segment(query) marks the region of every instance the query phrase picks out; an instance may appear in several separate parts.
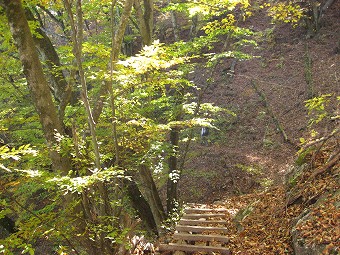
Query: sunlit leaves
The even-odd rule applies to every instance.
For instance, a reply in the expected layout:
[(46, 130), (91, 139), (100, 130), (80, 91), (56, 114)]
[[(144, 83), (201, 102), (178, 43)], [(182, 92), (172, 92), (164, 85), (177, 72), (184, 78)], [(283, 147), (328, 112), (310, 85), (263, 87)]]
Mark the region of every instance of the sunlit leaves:
[(241, 51), (227, 51), (229, 52), (224, 52), (216, 54), (210, 54), (210, 57), (208, 62), (207, 63), (207, 67), (211, 67), (215, 65), (219, 60), (227, 58), (233, 58), (246, 60), (247, 59), (251, 59), (252, 57), (252, 56), (248, 54)]
[(24, 145), (19, 147), (18, 149), (14, 148), (11, 148), (11, 149), (6, 146), (4, 146), (0, 147), (0, 155), (1, 159), (8, 159), (19, 160), (21, 157), (21, 155), (31, 154), (32, 156), (36, 155), (37, 151), (31, 148), (32, 147), (28, 144), (29, 145)]
[(85, 60), (83, 63), (85, 70), (92, 69), (97, 72), (101, 69), (106, 69), (108, 60), (110, 57), (110, 49), (103, 44), (84, 42), (82, 46), (83, 52), (84, 57), (85, 55)]
[(184, 62), (184, 58), (171, 58), (169, 59), (165, 49), (159, 41), (155, 41), (151, 46), (145, 46), (141, 52), (135, 56), (131, 57), (126, 60), (121, 61), (117, 62), (125, 67), (129, 67), (134, 69), (136, 74), (141, 74), (145, 73), (149, 71), (156, 70), (165, 69)]
[(301, 19), (304, 15), (304, 9), (299, 5), (292, 2), (285, 3), (283, 2), (279, 2), (269, 8), (269, 16), (271, 16), (272, 17), (274, 21), (278, 21), (286, 23), (291, 23), (295, 26)]
[(327, 95), (322, 95), (318, 97), (316, 97), (306, 101), (306, 106), (308, 110), (308, 114), (312, 116), (311, 120), (310, 121), (310, 125), (319, 123), (321, 121), (329, 114), (325, 108), (326, 106), (330, 101), (331, 94), (325, 94)]
[(179, 181), (181, 174), (180, 176), (180, 171), (178, 170), (174, 170), (169, 174), (169, 178), (172, 182), (177, 183)]
[(210, 35), (214, 33), (215, 35), (220, 34), (222, 34), (227, 32), (230, 30), (235, 29), (234, 25), (236, 21), (235, 18), (236, 17), (232, 14), (227, 14), (227, 17), (224, 18), (219, 21), (220, 20), (215, 20), (208, 23), (202, 28), (205, 32), (206, 34)]
[(200, 15), (205, 16), (206, 19), (213, 16), (218, 16), (222, 15), (228, 11), (234, 10), (238, 5), (245, 9), (250, 6), (249, 1), (247, 0), (206, 0), (198, 1), (194, 0), (192, 1), (188, 1), (184, 3), (172, 3), (165, 8), (163, 8), (163, 11), (173, 11), (182, 12), (187, 14), (191, 17), (196, 15)]
[(79, 194), (96, 184), (104, 182), (109, 181), (113, 178), (129, 178), (124, 176), (124, 171), (111, 168), (103, 170), (94, 169), (91, 175), (85, 175), (81, 177), (62, 176), (58, 176), (47, 180), (47, 183), (50, 183), (66, 194), (69, 193), (77, 193)]

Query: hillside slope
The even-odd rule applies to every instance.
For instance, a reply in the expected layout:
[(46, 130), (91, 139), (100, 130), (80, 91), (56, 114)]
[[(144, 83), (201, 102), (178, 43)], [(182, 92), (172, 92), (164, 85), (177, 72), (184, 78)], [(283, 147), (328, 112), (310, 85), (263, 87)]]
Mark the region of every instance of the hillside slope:
[[(325, 120), (314, 127), (318, 134), (312, 139), (310, 135), (311, 129), (308, 125), (310, 119), (305, 104), (310, 95), (312, 85), (314, 97), (326, 94), (340, 95), (340, 56), (338, 47), (340, 39), (340, 2), (336, 1), (323, 17), (322, 27), (315, 37), (309, 39), (303, 26), (294, 29), (289, 25), (274, 25), (267, 27), (269, 19), (261, 8), (243, 25), (250, 27), (255, 31), (263, 31), (264, 37), (259, 40), (259, 47), (250, 50), (251, 54), (257, 57), (247, 61), (237, 62), (232, 83), (226, 74), (232, 65), (232, 60), (226, 60), (217, 67), (214, 87), (207, 91), (205, 100), (233, 110), (238, 116), (220, 129), (211, 131), (209, 145), (196, 144), (192, 146), (193, 152), (188, 162), (181, 185), (181, 194), (184, 202), (210, 203), (214, 206), (223, 206), (229, 208), (229, 223), (231, 241), (228, 246), (233, 254), (339, 254), (340, 250), (340, 206), (339, 149), (340, 139), (339, 132), (329, 135), (339, 127), (339, 120)], [(300, 138), (303, 137), (312, 143), (317, 139), (330, 135), (327, 139), (306, 147), (305, 153), (297, 155), (297, 151), (301, 148)], [(339, 116), (339, 103), (332, 100), (326, 109), (331, 116)], [(201, 70), (193, 77), (198, 83), (204, 79), (201, 75), (205, 70)]]
[[(288, 24), (270, 25), (270, 19), (266, 14), (264, 10), (260, 9), (242, 25), (250, 27), (255, 31), (262, 31), (264, 37), (258, 38), (258, 48), (247, 50), (256, 57), (250, 60), (237, 62), (235, 66), (235, 72), (231, 82), (228, 76), (228, 72), (234, 60), (226, 60), (218, 65), (214, 74), (214, 86), (206, 92), (204, 100), (229, 109), (236, 113), (238, 117), (225, 120), (219, 127), (220, 129), (211, 131), (209, 137), (210, 142), (208, 146), (201, 146), (198, 141), (192, 148), (193, 152), (187, 161), (181, 188), (181, 193), (185, 202), (211, 202), (227, 195), (231, 195), (247, 193), (261, 186), (281, 183), (294, 160), (300, 145), (300, 137), (307, 137), (309, 132), (308, 125), (309, 119), (308, 112), (305, 106), (305, 102), (309, 97), (308, 80), (305, 73), (310, 72), (313, 88), (313, 94), (317, 96), (330, 93), (340, 95), (340, 55), (337, 49), (340, 38), (340, 4), (337, 0), (327, 11), (323, 19), (323, 25), (318, 34), (312, 38), (306, 38), (306, 30), (303, 26), (295, 28)], [(318, 127), (319, 136), (321, 137), (331, 130), (336, 123), (328, 122)], [(197, 84), (204, 86), (205, 77), (202, 77), (206, 70), (198, 70), (193, 77)], [(328, 112), (334, 115), (338, 109), (337, 102), (332, 102), (329, 106)], [(266, 106), (261, 95), (266, 98)], [(278, 130), (278, 122), (282, 129)]]

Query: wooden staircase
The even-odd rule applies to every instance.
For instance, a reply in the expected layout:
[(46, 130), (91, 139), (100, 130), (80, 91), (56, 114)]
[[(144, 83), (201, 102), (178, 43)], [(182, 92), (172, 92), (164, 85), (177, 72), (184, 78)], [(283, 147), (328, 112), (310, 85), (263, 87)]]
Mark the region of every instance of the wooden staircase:
[(173, 236), (173, 243), (165, 244), (161, 244), (159, 247), (159, 251), (169, 251), (173, 252), (180, 251), (184, 253), (187, 252), (219, 253), (225, 255), (231, 254), (229, 249), (224, 246), (229, 242), (229, 238), (225, 235), (228, 231), (225, 226), (227, 209), (223, 208), (213, 208), (203, 204), (188, 204), (181, 219), (176, 227), (176, 231)]

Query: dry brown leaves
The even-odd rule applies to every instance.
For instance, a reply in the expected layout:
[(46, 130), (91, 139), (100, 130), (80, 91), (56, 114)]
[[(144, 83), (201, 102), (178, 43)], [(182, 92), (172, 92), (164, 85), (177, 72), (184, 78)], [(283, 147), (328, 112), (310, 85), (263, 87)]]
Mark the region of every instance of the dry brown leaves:
[(323, 244), (327, 245), (326, 249), (324, 250), (324, 254), (328, 254), (328, 251), (332, 248), (336, 247), (340, 247), (340, 210), (336, 208), (334, 204), (340, 199), (340, 194), (336, 194), (335, 196), (330, 195), (325, 199), (324, 203), (317, 206), (312, 210), (310, 219), (297, 226), (297, 228), (300, 232), (300, 236), (303, 237), (308, 245)]
[[(311, 215), (310, 220), (303, 222), (298, 227), (300, 234), (306, 241), (306, 245), (313, 245), (322, 244), (327, 245), (322, 254), (328, 254), (332, 250), (340, 249), (340, 211), (336, 208), (335, 203), (339, 201), (340, 196), (339, 189), (339, 164), (337, 164), (331, 169), (323, 174), (312, 179), (309, 178), (315, 169), (326, 162), (327, 155), (333, 150), (327, 150), (320, 151), (314, 158), (314, 166), (305, 172), (294, 188), (295, 192), (302, 197), (302, 202), (287, 207), (286, 192), (284, 185), (273, 188), (268, 191), (236, 197), (229, 199), (224, 206), (235, 212), (240, 209), (248, 205), (253, 204), (252, 212), (241, 223), (243, 230), (239, 232), (236, 227), (231, 215), (228, 225), (231, 231), (230, 235), (231, 239), (229, 246), (233, 254), (292, 254), (291, 239), (291, 230), (293, 223), (296, 223), (296, 218), (306, 209), (311, 209)], [(323, 203), (317, 203), (318, 198), (323, 198)]]
[[(253, 201), (257, 201), (254, 205), (253, 212), (240, 223), (244, 229), (240, 232), (236, 231), (232, 224), (230, 229), (234, 229), (230, 245), (232, 254), (286, 254), (292, 251), (290, 244), (290, 225), (292, 218), (298, 215), (301, 210), (295, 206), (286, 210), (285, 205), (285, 191), (283, 187), (276, 187), (269, 191), (235, 198), (233, 200), (238, 200)], [(240, 203), (240, 201), (235, 201), (236, 203)]]

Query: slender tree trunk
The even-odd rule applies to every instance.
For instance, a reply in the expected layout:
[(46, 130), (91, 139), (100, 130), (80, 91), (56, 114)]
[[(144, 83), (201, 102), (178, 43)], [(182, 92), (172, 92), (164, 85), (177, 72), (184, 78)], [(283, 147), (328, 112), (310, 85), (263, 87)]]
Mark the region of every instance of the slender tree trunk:
[(113, 49), (112, 47), (113, 59), (115, 61), (117, 61), (120, 51), (121, 51), (121, 47), (125, 32), (126, 27), (129, 21), (134, 0), (125, 0), (125, 2), (122, 15), (117, 29), (114, 34), (113, 41)]
[(170, 142), (173, 151), (171, 153), (168, 160), (169, 172), (169, 176), (167, 182), (167, 212), (170, 213), (176, 209), (178, 200), (177, 188), (179, 179), (177, 178), (180, 173), (178, 167), (178, 155), (179, 135), (179, 131), (177, 128), (173, 128), (170, 132)]
[[(112, 34), (112, 48), (111, 59), (109, 65), (109, 69), (114, 68), (114, 64), (118, 59), (124, 35), (125, 30), (128, 23), (132, 8), (133, 2), (135, 0), (126, 0), (124, 5), (123, 12), (116, 30), (115, 28)], [(103, 108), (104, 99), (103, 95), (108, 92), (112, 86), (109, 82), (105, 82), (100, 89), (94, 110), (93, 117), (96, 122), (98, 120)], [(110, 99), (111, 103), (114, 102), (114, 94)], [(112, 2), (112, 6), (114, 6), (116, 1), (114, 0)]]
[[(180, 35), (178, 26), (177, 17), (175, 11), (170, 11), (172, 26), (173, 28), (174, 38), (176, 42), (180, 40)], [(171, 2), (171, 0), (168, 0), (168, 4), (172, 3)]]
[(82, 52), (83, 30), (83, 21), (81, 5), (81, 0), (76, 1), (76, 14), (77, 20), (75, 21), (73, 17), (73, 13), (69, 1), (65, 0), (64, 3), (70, 20), (72, 33), (71, 34), (72, 39), (73, 43), (73, 53), (75, 57), (77, 68), (79, 72), (80, 81), (82, 88), (81, 97), (83, 101), (87, 115), (89, 125), (92, 139), (93, 146), (95, 157), (95, 165), (98, 170), (101, 168), (100, 158), (99, 147), (96, 134), (96, 124), (93, 118), (92, 112), (89, 101), (88, 97), (87, 88), (84, 70), (82, 64)]
[(312, 57), (309, 50), (309, 46), (306, 42), (305, 49), (305, 56), (304, 63), (305, 69), (304, 69), (306, 85), (307, 99), (310, 99), (314, 97), (314, 89), (313, 70), (313, 64)]
[(191, 41), (192, 40), (197, 36), (198, 28), (199, 16), (200, 15), (196, 14), (191, 18), (192, 23), (190, 29), (189, 37)]
[[(91, 134), (93, 150), (95, 155), (95, 166), (97, 169), (97, 171), (101, 170), (101, 159), (99, 149), (99, 145), (97, 140), (96, 129), (96, 124), (93, 117), (92, 111), (88, 97), (86, 81), (85, 77), (85, 73), (82, 64), (82, 52), (83, 30), (83, 17), (82, 11), (81, 0), (77, 0), (76, 5), (76, 20), (73, 19), (74, 15), (72, 11), (71, 5), (69, 1), (65, 0), (64, 2), (70, 21), (72, 34), (71, 35), (73, 43), (73, 53), (75, 57), (77, 68), (79, 72), (80, 82), (82, 87), (81, 96), (85, 109)], [(99, 182), (97, 186), (101, 200), (97, 209), (99, 216), (109, 216), (111, 209), (109, 203), (108, 195), (107, 190), (104, 182)], [(105, 239), (104, 232), (99, 237), (100, 250), (105, 254), (105, 252), (110, 250), (110, 246)], [(83, 199), (84, 206), (86, 201), (87, 197)], [(102, 220), (101, 218), (98, 220)]]
[(153, 17), (154, 19), (153, 12), (153, 0), (145, 0), (143, 1), (144, 9), (144, 13), (140, 2), (142, 1), (140, 0), (135, 0), (134, 6), (136, 11), (136, 15), (138, 20), (138, 26), (142, 37), (143, 45), (149, 45), (152, 43), (153, 29)]
[[(167, 192), (167, 212), (168, 214), (174, 211), (178, 206), (178, 193), (177, 195), (178, 183), (181, 176), (181, 172), (178, 165), (179, 150), (180, 128), (178, 127), (173, 127), (170, 131), (170, 136), (169, 140), (171, 148), (171, 151), (168, 158), (168, 165), (169, 169), (168, 169)], [(173, 121), (181, 121), (183, 117), (183, 91), (175, 90), (176, 89), (171, 89), (167, 92), (175, 98), (175, 102), (173, 108)]]
[(57, 111), (52, 99), (49, 87), (43, 72), (43, 69), (36, 50), (35, 45), (27, 20), (25, 13), (20, 0), (1, 0), (0, 4), (4, 7), (12, 35), (19, 52), (19, 56), (23, 66), (23, 68), (34, 104), (39, 116), (50, 153), (54, 171), (60, 170), (66, 174), (70, 169), (70, 159), (59, 154), (53, 147), (57, 142), (55, 138), (55, 134), (56, 130), (59, 134), (64, 134), (62, 122), (58, 117)]

